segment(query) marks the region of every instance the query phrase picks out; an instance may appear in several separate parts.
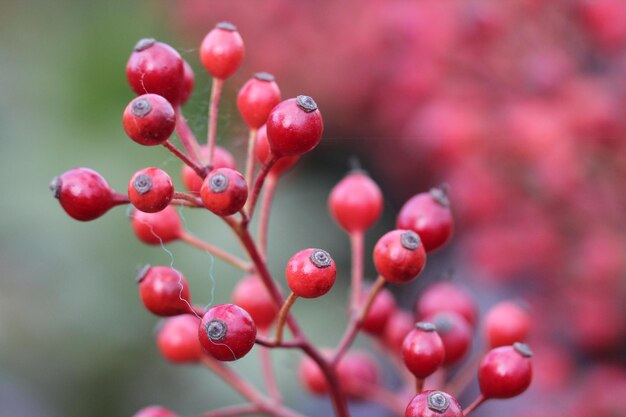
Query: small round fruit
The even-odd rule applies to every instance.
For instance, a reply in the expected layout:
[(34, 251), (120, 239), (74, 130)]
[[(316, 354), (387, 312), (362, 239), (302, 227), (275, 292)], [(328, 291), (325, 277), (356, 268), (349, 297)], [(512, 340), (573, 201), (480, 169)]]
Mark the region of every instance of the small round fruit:
[(427, 252), (440, 248), (450, 239), (453, 231), (453, 221), (445, 189), (441, 188), (433, 188), (429, 192), (417, 194), (406, 202), (400, 211), (397, 217), (396, 227), (400, 229), (407, 229), (415, 231), (420, 236)]
[(127, 79), (133, 91), (140, 95), (148, 93), (157, 94), (175, 105), (179, 103), (184, 81), (184, 65), (180, 54), (170, 46), (152, 39), (142, 39), (136, 45), (127, 63), (126, 70)]
[(478, 373), (479, 384), (482, 394), (487, 398), (497, 398), (502, 399), (514, 397), (520, 394), (526, 390), (530, 384), (532, 377), (532, 372), (531, 361), (532, 353), (529, 347), (522, 343), (516, 343), (512, 346), (504, 346), (493, 349), (485, 355), (481, 363)]
[(248, 312), (259, 329), (265, 329), (269, 328), (276, 318), (278, 313), (278, 307), (270, 295), (260, 278), (256, 275), (248, 275), (239, 281), (236, 285), (233, 292), (232, 299), (234, 304), (238, 305)]
[(426, 318), (425, 320), (433, 323), (436, 327), (438, 333), (443, 343), (445, 351), (444, 364), (446, 366), (454, 364), (461, 360), (467, 353), (471, 345), (472, 337), (472, 328), (462, 316), (454, 312), (450, 311), (448, 312), (441, 312)]
[(144, 94), (133, 99), (126, 108), (123, 114), (123, 127), (127, 135), (134, 141), (145, 146), (155, 146), (164, 143), (172, 134), (175, 128), (176, 124), (175, 112), (171, 104), (164, 98), (155, 94)]
[(475, 300), (465, 289), (458, 285), (444, 281), (430, 285), (419, 298), (416, 304), (416, 319), (421, 320), (440, 312), (449, 311), (455, 312), (463, 316), (472, 327), (476, 322), (477, 318), (477, 306)]
[(253, 320), (249, 314), (242, 308), (233, 304), (222, 304), (210, 308), (203, 317), (198, 334), (200, 342), (205, 352), (220, 361), (232, 361), (237, 360), (246, 355), (253, 347), (256, 339), (257, 329)]
[(487, 313), (484, 320), (484, 325), (487, 342), (491, 348), (502, 346), (512, 345), (516, 342), (524, 342), (528, 335), (531, 325), (531, 319), (528, 312), (524, 307), (517, 303), (512, 301), (504, 301), (492, 307)]
[(339, 182), (331, 191), (328, 202), (328, 207), (333, 218), (347, 233), (358, 232), (363, 232), (369, 228), (377, 221), (381, 214), (383, 209), (383, 198), (381, 190), (375, 182), (363, 171), (356, 170), (350, 173)]
[(317, 298), (327, 293), (332, 287), (335, 281), (336, 275), (336, 269), (335, 262), (325, 250), (309, 248), (300, 251), (291, 257), (286, 266), (286, 278), (288, 286), (297, 296), (305, 298)]
[[(258, 161), (263, 164), (267, 162), (270, 157), (270, 148), (267, 136), (266, 124), (258, 129), (256, 138), (255, 149), (255, 153)], [(279, 176), (288, 170), (297, 163), (300, 158), (299, 156), (293, 156), (289, 157), (281, 157), (275, 162), (270, 171), (269, 175)]]
[(416, 278), (419, 273), (423, 270), (426, 262), (426, 253), (419, 237), (415, 232), (408, 230), (393, 230), (382, 236), (375, 245), (373, 257), (375, 266), (379, 274), (389, 282), (397, 284), (401, 284), (409, 282)]
[[(396, 310), (396, 302), (392, 292), (383, 287), (375, 297), (367, 313), (361, 323), (361, 328), (366, 332), (375, 335), (379, 335), (384, 331), (387, 322)], [(363, 301), (366, 298), (367, 292), (364, 292), (362, 297)]]
[(227, 216), (232, 215), (240, 211), (245, 205), (248, 195), (248, 188), (244, 177), (238, 171), (228, 168), (219, 168), (211, 171), (206, 177), (200, 190), (201, 198), (205, 207), (218, 216)]
[(136, 413), (135, 413), (133, 417), (179, 417), (177, 414), (168, 409), (164, 407), (158, 406), (149, 406), (143, 408)]
[(164, 266), (156, 266), (152, 267), (148, 265), (142, 269), (138, 275), (139, 293), (144, 306), (152, 313), (159, 316), (173, 316), (190, 312), (192, 309), (190, 302), (190, 293), (188, 284), (186, 279), (181, 272), (173, 268)]
[(268, 140), (273, 154), (280, 157), (301, 155), (315, 148), (320, 142), (323, 130), (323, 123), (321, 114), (314, 100), (308, 96), (301, 95), (294, 98), (286, 100), (278, 104), (270, 113), (266, 122)]
[(348, 352), (341, 360), (337, 367), (337, 372), (339, 384), (346, 393), (351, 396), (357, 398), (366, 398), (371, 388), (379, 383), (380, 379), (380, 371), (376, 362), (372, 356), (363, 351)]
[(187, 61), (183, 60), (183, 84), (180, 99), (179, 105), (181, 106), (187, 102), (193, 90), (195, 83), (195, 75), (191, 66)]
[(408, 405), (405, 413), (405, 417), (463, 417), (463, 412), (461, 407), (456, 399), (450, 395), (442, 391), (425, 391), (415, 396)]
[[(328, 387), (325, 376), (315, 361), (313, 361), (310, 357), (305, 355), (301, 359), (298, 368), (298, 379), (311, 394), (320, 395), (327, 393)], [(326, 354), (323, 356), (330, 356), (330, 354)]]
[(201, 44), (200, 51), (200, 60), (208, 72), (214, 77), (220, 79), (225, 79), (232, 75), (240, 66), (244, 56), (244, 46), (242, 38), (234, 25), (228, 22), (222, 22), (217, 24), (215, 28), (206, 35)]
[(155, 213), (146, 213), (138, 210), (134, 210), (131, 215), (131, 223), (133, 231), (139, 240), (146, 244), (155, 245), (161, 245), (179, 239), (183, 231), (182, 224), (178, 213), (174, 207), (169, 206), (164, 209)]
[(434, 324), (427, 322), (418, 322), (410, 333), (406, 337), (403, 343), (402, 350), (402, 355), (404, 363), (409, 370), (416, 378), (423, 379), (433, 374), (443, 363), (445, 355), (445, 349), (442, 341), (437, 332)]
[(80, 221), (89, 221), (100, 217), (116, 204), (115, 195), (104, 178), (100, 174), (93, 170), (88, 168), (80, 167), (65, 172), (59, 176), (55, 177), (50, 184), (50, 188), (67, 214), (73, 218)]
[(257, 129), (266, 123), (268, 115), (273, 108), (281, 102), (281, 93), (279, 88), (275, 81), (274, 76), (264, 72), (256, 74), (242, 86), (238, 94), (237, 101), (237, 106), (239, 111), (248, 127), (252, 129)]
[(394, 352), (400, 352), (405, 338), (408, 333), (413, 330), (415, 322), (411, 313), (407, 311), (397, 309), (391, 316), (390, 316), (386, 323), (383, 338), (384, 344)]
[(185, 314), (166, 319), (158, 331), (157, 340), (157, 345), (159, 350), (164, 357), (171, 362), (176, 363), (192, 363), (200, 361), (202, 357), (202, 349), (198, 339), (198, 330), (200, 323), (200, 319), (194, 315), (190, 314)]
[(152, 213), (160, 211), (166, 208), (169, 204), (173, 197), (174, 191), (174, 187), (171, 179), (167, 173), (159, 168), (152, 167), (140, 170), (135, 173), (129, 182), (128, 187), (128, 195), (132, 204), (139, 210), (143, 212)]
[[(203, 179), (199, 177), (195, 171), (184, 163), (181, 172), (181, 177), (184, 185), (187, 190), (193, 193), (199, 194), (203, 183)], [(232, 154), (224, 148), (219, 146), (215, 146), (213, 160), (213, 169), (226, 167), (235, 170), (236, 168), (236, 163)], [(207, 145), (200, 146), (200, 152), (201, 158), (205, 160), (208, 159), (208, 149)]]

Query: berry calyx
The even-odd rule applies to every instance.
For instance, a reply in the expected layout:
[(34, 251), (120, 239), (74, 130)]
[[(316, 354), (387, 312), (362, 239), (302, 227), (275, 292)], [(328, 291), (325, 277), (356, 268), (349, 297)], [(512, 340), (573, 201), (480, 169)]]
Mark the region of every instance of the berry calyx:
[(167, 173), (159, 168), (152, 167), (137, 171), (130, 180), (128, 186), (128, 194), (130, 201), (136, 209), (144, 212), (151, 213), (157, 212), (166, 208), (169, 204), (173, 197), (174, 191), (174, 187), (171, 179)]
[(134, 141), (145, 146), (155, 146), (164, 143), (172, 134), (175, 128), (176, 124), (175, 112), (171, 104), (164, 98), (155, 94), (144, 94), (132, 100), (127, 106), (123, 114), (122, 120), (124, 129), (127, 135)]
[(134, 210), (131, 215), (131, 224), (133, 231), (139, 240), (146, 244), (155, 245), (164, 244), (179, 239), (183, 231), (181, 220), (176, 209), (172, 206), (168, 206), (164, 209), (155, 213), (146, 213), (138, 210)]
[(423, 269), (426, 262), (426, 253), (419, 237), (415, 232), (408, 230), (394, 230), (387, 233), (380, 238), (375, 245), (373, 257), (375, 266), (379, 274), (389, 282), (397, 284), (401, 284), (409, 282), (416, 278)]
[(532, 377), (532, 372), (531, 361), (532, 353), (530, 349), (526, 344), (520, 343), (516, 343), (512, 346), (504, 346), (493, 349), (486, 354), (481, 363), (478, 373), (479, 383), (482, 395), (486, 398), (498, 398), (502, 399), (514, 397), (520, 394), (526, 390), (530, 384)]
[(332, 190), (329, 196), (328, 205), (331, 214), (334, 220), (348, 233), (357, 232), (363, 232), (369, 228), (377, 221), (381, 214), (383, 209), (383, 199), (381, 190), (375, 182), (363, 171), (357, 170), (350, 173), (339, 182)]
[[(271, 157), (270, 145), (268, 141), (266, 125), (265, 124), (259, 128), (257, 132), (255, 147), (255, 153), (257, 160), (263, 164), (267, 162)], [(288, 157), (282, 157), (277, 160), (272, 167), (268, 175), (279, 176), (288, 170), (297, 163), (300, 158), (299, 156), (292, 156)]]
[(325, 250), (309, 248), (300, 251), (291, 257), (286, 266), (286, 277), (287, 283), (292, 292), (299, 297), (308, 298), (317, 298), (327, 293), (332, 287), (335, 281), (336, 275), (336, 268), (335, 263), (329, 254)]
[(200, 60), (208, 72), (214, 77), (220, 79), (225, 79), (232, 75), (240, 66), (244, 56), (244, 46), (242, 38), (234, 25), (228, 22), (222, 22), (217, 24), (215, 28), (206, 35), (201, 44), (200, 51)]
[(433, 188), (428, 192), (417, 194), (406, 202), (400, 211), (397, 217), (396, 227), (400, 229), (407, 229), (412, 230), (418, 233), (423, 242), (425, 248), (427, 252), (432, 251), (441, 247), (450, 239), (453, 231), (453, 220), (448, 199), (444, 188)]
[(320, 142), (323, 130), (323, 121), (316, 103), (311, 97), (301, 95), (296, 98), (292, 98), (279, 103), (270, 113), (267, 119), (267, 134), (272, 154), (278, 157), (302, 155), (316, 147)]
[(148, 38), (140, 40), (136, 45), (126, 65), (126, 73), (128, 81), (133, 91), (139, 95), (150, 93), (161, 96), (174, 105), (179, 104), (183, 89), (184, 81), (184, 63), (179, 53), (169, 45)]
[(484, 325), (487, 342), (491, 348), (502, 346), (511, 345), (517, 342), (522, 342), (526, 340), (531, 326), (531, 319), (527, 310), (518, 303), (510, 301), (504, 301), (492, 307), (485, 316)]
[(159, 316), (173, 316), (181, 314), (192, 312), (189, 287), (186, 279), (181, 272), (173, 268), (164, 266), (156, 266), (152, 267), (148, 265), (142, 269), (138, 275), (139, 293), (144, 306), (152, 313)]
[(456, 313), (451, 312), (442, 312), (426, 318), (425, 320), (434, 324), (444, 346), (445, 353), (443, 366), (447, 366), (456, 363), (466, 355), (471, 345), (472, 337), (472, 328), (463, 317)]
[(460, 286), (450, 282), (443, 281), (434, 284), (428, 287), (420, 297), (416, 304), (416, 318), (420, 320), (436, 314), (440, 312), (451, 311), (458, 313), (466, 319), (469, 324), (473, 326), (476, 322), (477, 318), (477, 306), (475, 300), (465, 289)]
[(436, 330), (436, 326), (429, 322), (418, 322), (410, 333), (406, 337), (403, 343), (402, 350), (402, 355), (404, 363), (411, 373), (417, 378), (423, 379), (433, 374), (443, 363), (445, 355), (445, 349), (442, 341)]
[[(370, 306), (367, 313), (363, 318), (361, 322), (361, 327), (365, 332), (376, 335), (381, 334), (385, 329), (387, 322), (396, 310), (396, 302), (391, 291), (385, 288), (382, 288), (375, 297)], [(369, 291), (364, 291), (362, 298), (365, 300)]]
[(232, 298), (233, 303), (240, 306), (249, 313), (258, 328), (264, 330), (270, 327), (277, 317), (278, 312), (278, 308), (275, 302), (271, 297), (265, 286), (261, 280), (257, 275), (248, 275), (239, 281), (236, 285), (233, 291)]
[(247, 184), (243, 176), (238, 171), (228, 168), (219, 168), (211, 171), (206, 177), (200, 190), (201, 198), (205, 207), (218, 216), (227, 216), (235, 214), (242, 209), (246, 202), (248, 195), (248, 189)]
[[(184, 185), (187, 190), (193, 193), (200, 194), (200, 190), (204, 181), (192, 168), (185, 164), (184, 163), (181, 172), (181, 177)], [(218, 146), (214, 147), (213, 164), (213, 169), (226, 167), (235, 170), (236, 168), (236, 163), (234, 157), (229, 151), (222, 147)], [(208, 145), (204, 145), (200, 147), (200, 155), (203, 160), (208, 160)]]
[(157, 346), (162, 355), (169, 361), (175, 363), (192, 363), (200, 361), (202, 357), (202, 350), (198, 338), (198, 330), (200, 323), (200, 319), (194, 315), (190, 314), (185, 314), (166, 319), (158, 331), (157, 340)]
[(223, 304), (212, 307), (208, 310), (202, 319), (198, 333), (199, 339), (204, 351), (216, 359), (222, 361), (232, 361), (237, 360), (246, 355), (253, 347), (256, 339), (257, 329), (253, 320), (246, 310), (234, 304)]
[(53, 179), (50, 184), (50, 188), (53, 193), (67, 214), (73, 218), (80, 221), (88, 221), (93, 220), (101, 216), (114, 206), (124, 202), (110, 187), (106, 181), (100, 174), (93, 170), (88, 168), (81, 167), (67, 171)]
[(442, 391), (425, 391), (415, 396), (408, 405), (405, 413), (405, 417), (463, 417), (463, 412), (457, 400), (450, 395)]
[(281, 100), (281, 93), (279, 88), (275, 81), (274, 76), (268, 73), (262, 72), (256, 74), (242, 86), (237, 97), (237, 106), (239, 111), (248, 127), (252, 129), (257, 129), (266, 123), (269, 113)]
[(158, 406), (148, 406), (150, 407), (145, 407), (140, 410), (136, 413), (135, 413), (133, 417), (178, 417), (178, 415), (170, 410), (164, 407)]

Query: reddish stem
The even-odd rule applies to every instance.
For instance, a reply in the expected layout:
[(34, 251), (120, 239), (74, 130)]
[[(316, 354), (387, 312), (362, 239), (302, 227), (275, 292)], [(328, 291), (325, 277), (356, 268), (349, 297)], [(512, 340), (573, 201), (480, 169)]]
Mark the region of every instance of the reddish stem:
[(476, 376), (478, 367), (482, 358), (486, 352), (484, 349), (479, 349), (477, 355), (476, 353), (468, 360), (464, 364), (457, 372), (451, 380), (446, 386), (444, 390), (455, 397), (460, 396)]
[(231, 417), (252, 414), (259, 412), (260, 410), (258, 406), (254, 404), (244, 404), (224, 408), (204, 413), (197, 417)]
[(182, 152), (177, 148), (168, 140), (163, 143), (164, 147), (191, 168), (195, 171), (198, 176), (203, 179), (207, 176), (207, 169), (198, 165), (191, 160)]
[(128, 195), (120, 193), (114, 192), (111, 196), (111, 207), (115, 206), (128, 204), (130, 201)]
[(298, 297), (294, 292), (291, 292), (288, 297), (285, 301), (279, 312), (276, 326), (275, 339), (277, 343), (280, 343), (282, 340), (283, 331), (285, 322), (291, 308), (293, 304), (294, 304)]
[(302, 340), (296, 339), (289, 341), (284, 341), (278, 342), (274, 339), (269, 339), (263, 336), (257, 336), (255, 343), (268, 348), (283, 348), (287, 349), (302, 348), (303, 344)]
[(186, 151), (192, 161), (201, 165), (203, 165), (201, 154), (197, 140), (190, 128), (185, 118), (182, 113), (182, 110), (179, 105), (176, 110), (176, 131), (183, 147)]
[(463, 416), (467, 417), (470, 413), (480, 406), (481, 404), (487, 400), (487, 398), (481, 393), (476, 399), (473, 403), (463, 410)]
[(363, 261), (364, 239), (364, 235), (363, 231), (356, 231), (351, 233), (350, 232), (351, 253), (352, 263), (351, 270), (352, 274), (351, 283), (351, 292), (350, 309), (353, 313), (358, 310), (360, 303), (363, 275)]
[(248, 187), (252, 187), (252, 182), (254, 177), (255, 161), (256, 157), (255, 152), (256, 139), (257, 133), (257, 129), (250, 129), (249, 134), (247, 152), (246, 168), (246, 172), (245, 176)]
[(278, 179), (278, 176), (270, 173), (267, 178), (265, 188), (261, 202), (260, 210), (260, 216), (258, 226), (258, 231), (259, 251), (264, 258), (267, 259), (267, 248), (268, 236), (269, 220), (271, 211), (271, 207)]
[(276, 162), (280, 158), (272, 154), (262, 167), (261, 170), (257, 176), (252, 192), (248, 201), (248, 207), (247, 211), (250, 218), (251, 219), (253, 215), (257, 199), (263, 185), (266, 177)]
[(187, 232), (183, 231), (180, 236), (180, 239), (189, 244), (197, 248), (207, 252), (213, 255), (246, 272), (250, 272), (252, 268), (250, 264), (234, 255), (204, 241), (192, 235)]
[[(265, 347), (261, 347), (259, 350), (259, 356), (263, 378), (266, 387), (267, 387), (269, 396), (276, 401), (279, 402), (281, 401), (281, 394), (279, 390), (277, 385), (276, 376), (273, 368), (273, 364), (271, 352), (270, 348)], [(264, 334), (267, 332), (263, 329), (262, 333)]]
[(217, 123), (220, 99), (224, 80), (219, 78), (213, 78), (208, 118), (208, 165), (213, 166), (213, 159), (216, 141)]
[(416, 378), (415, 380), (416, 394), (420, 394), (423, 390), (424, 388), (424, 384), (425, 380), (422, 378)]
[(174, 192), (173, 198), (175, 199), (187, 201), (188, 202), (195, 207), (203, 207), (203, 205), (200, 199), (196, 196), (188, 193), (180, 192)]

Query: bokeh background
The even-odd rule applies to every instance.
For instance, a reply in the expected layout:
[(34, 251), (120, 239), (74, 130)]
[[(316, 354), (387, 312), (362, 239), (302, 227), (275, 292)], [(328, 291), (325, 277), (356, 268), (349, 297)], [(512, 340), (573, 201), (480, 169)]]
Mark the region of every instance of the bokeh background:
[[(88, 166), (102, 173), (113, 187), (122, 191), (136, 169), (156, 165), (176, 175), (181, 166), (163, 150), (141, 148), (126, 138), (120, 124), (122, 110), (133, 96), (125, 81), (124, 66), (137, 39), (151, 36), (175, 46), (196, 71), (197, 87), (185, 112), (197, 136), (204, 137), (210, 80), (198, 63), (198, 46), (204, 34), (222, 19), (236, 23), (247, 46), (245, 64), (228, 83), (220, 117), (219, 143), (233, 151), (241, 164), (247, 134), (233, 104), (234, 93), (254, 71), (275, 73), (285, 98), (303, 93), (314, 96), (324, 114), (326, 131), (323, 143), (280, 183), (271, 230), (271, 267), (278, 275), (294, 248), (322, 247), (334, 254), (344, 278), (327, 298), (297, 305), (295, 311), (316, 342), (332, 346), (341, 334), (349, 263), (347, 239), (334, 225), (325, 208), (328, 192), (347, 170), (349, 157), (356, 155), (385, 192), (385, 216), (368, 235), (368, 249), (383, 232), (393, 227), (395, 215), (407, 197), (441, 183), (448, 183), (458, 227), (452, 245), (430, 257), (427, 271), (414, 286), (394, 290), (401, 305), (410, 310), (417, 295), (428, 283), (447, 275), (473, 292), (483, 312), (502, 298), (522, 299), (532, 308), (534, 327), (530, 342), (535, 351), (535, 382), (530, 391), (513, 401), (489, 403), (475, 415), (548, 415), (605, 416), (625, 416), (626, 373), (623, 368), (626, 326), (626, 117), (626, 3), (620, 0), (415, 0), (221, 2), (204, 0), (108, 2), (4, 0), (0, 6), (0, 296), (0, 415), (11, 417), (129, 416), (145, 404), (162, 403), (186, 416), (236, 401), (236, 396), (206, 370), (169, 365), (159, 356), (153, 341), (158, 321), (141, 308), (133, 275), (142, 264), (170, 264), (169, 252), (139, 244), (129, 230), (126, 210), (119, 207), (97, 221), (81, 224), (66, 217), (46, 187), (53, 176), (75, 166)], [(173, 243), (173, 262), (189, 279), (195, 302), (227, 302), (238, 273), (199, 252)], [(310, 414), (324, 414), (325, 402), (309, 398), (293, 381), (299, 355), (289, 352), (275, 358), (288, 403)], [(239, 250), (223, 225), (205, 215), (184, 211), (187, 228), (215, 243)], [(254, 354), (235, 365), (259, 382)], [(359, 404), (361, 415), (385, 413)], [(476, 395), (476, 387), (469, 387), (464, 403)]]

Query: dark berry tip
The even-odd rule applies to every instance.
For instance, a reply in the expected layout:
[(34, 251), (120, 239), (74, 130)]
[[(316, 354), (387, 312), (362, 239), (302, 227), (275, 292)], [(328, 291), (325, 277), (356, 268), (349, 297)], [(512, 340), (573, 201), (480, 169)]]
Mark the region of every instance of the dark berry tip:
[(428, 322), (419, 322), (414, 326), (418, 329), (427, 332), (432, 332), (437, 330), (437, 328), (435, 324)]
[(223, 21), (225, 22), (221, 22), (216, 25), (216, 28), (233, 32), (236, 31), (237, 31), (237, 27), (233, 24), (231, 22)]
[(269, 82), (271, 82), (275, 81), (275, 77), (271, 74), (267, 72), (259, 72), (254, 75), (254, 76), (257, 80)]
[(332, 259), (328, 252), (320, 249), (315, 249), (311, 254), (309, 258), (314, 265), (319, 268), (325, 268), (331, 266), (332, 262)]
[(405, 249), (413, 251), (417, 249), (421, 243), (419, 236), (415, 232), (411, 231), (405, 231), (400, 235), (401, 240), (401, 244)]
[(229, 180), (227, 176), (221, 173), (217, 173), (210, 178), (209, 183), (210, 190), (215, 193), (219, 193), (223, 192), (227, 190), (229, 184)]
[(153, 46), (156, 42), (157, 41), (153, 38), (143, 38), (137, 42), (134, 48), (135, 53), (136, 52), (140, 52)]
[(225, 338), (227, 333), (228, 326), (225, 322), (219, 319), (213, 319), (205, 325), (206, 332), (209, 339), (214, 342), (219, 341)]
[(61, 176), (57, 176), (52, 179), (52, 180), (49, 185), (49, 188), (53, 193), (54, 198), (59, 199), (60, 197), (61, 190), (62, 186), (62, 181), (60, 177)]
[(450, 204), (448, 196), (448, 187), (446, 183), (440, 186), (433, 188), (429, 191), (431, 196), (437, 203), (443, 207), (448, 208), (450, 207)]
[(145, 98), (136, 98), (132, 103), (131, 108), (131, 112), (135, 117), (143, 118), (151, 112), (152, 106), (149, 101)]
[(304, 95), (301, 95), (297, 96), (296, 101), (297, 105), (303, 110), (308, 113), (315, 111), (318, 108), (316, 102), (309, 96)]
[(533, 352), (527, 344), (519, 342), (515, 342), (513, 345), (514, 349), (521, 355), (526, 358), (530, 358), (533, 356)]
[(146, 264), (138, 269), (136, 276), (136, 280), (137, 284), (141, 283), (145, 278), (145, 277), (150, 269), (151, 269), (151, 265), (150, 264)]
[(152, 179), (149, 175), (143, 174), (139, 174), (133, 182), (133, 188), (141, 195), (142, 195), (148, 192), (152, 189)]
[(428, 408), (433, 411), (440, 413), (444, 413), (448, 409), (450, 405), (450, 401), (448, 397), (444, 393), (440, 391), (435, 391), (428, 394), (427, 400)]

